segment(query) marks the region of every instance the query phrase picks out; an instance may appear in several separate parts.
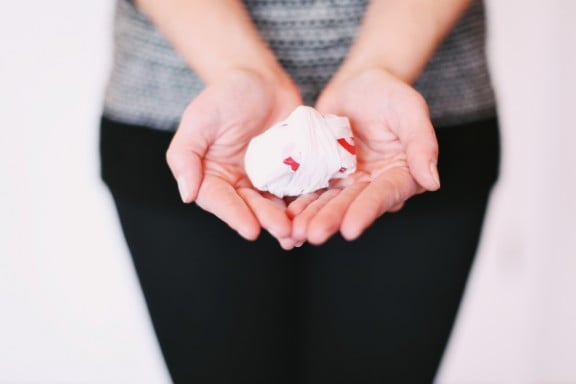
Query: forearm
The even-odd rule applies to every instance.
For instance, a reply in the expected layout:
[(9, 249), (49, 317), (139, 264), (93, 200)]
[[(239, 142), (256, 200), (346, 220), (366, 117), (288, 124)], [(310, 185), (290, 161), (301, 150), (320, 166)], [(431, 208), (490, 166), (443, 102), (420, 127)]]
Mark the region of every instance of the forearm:
[(249, 14), (240, 0), (135, 0), (136, 4), (152, 21), (163, 33), (175, 48), (184, 58), (189, 65), (206, 83), (211, 83), (220, 78), (228, 71), (239, 68), (253, 71), (268, 77), (281, 78), (285, 76), (274, 55), (262, 39), (250, 18)]
[(347, 58), (339, 73), (347, 74), (357, 72), (369, 68), (377, 67), (385, 69), (399, 78), (410, 83), (415, 81), (439, 45), (472, 1), (468, 0), (372, 0), (369, 5), (360, 30)]

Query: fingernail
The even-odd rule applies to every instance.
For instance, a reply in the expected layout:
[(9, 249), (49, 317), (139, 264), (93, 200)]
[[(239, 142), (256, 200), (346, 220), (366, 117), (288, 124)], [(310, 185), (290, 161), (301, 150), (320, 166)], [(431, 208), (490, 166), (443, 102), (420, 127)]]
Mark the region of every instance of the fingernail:
[(291, 240), (287, 239), (280, 239), (279, 242), (280, 246), (285, 250), (288, 251), (293, 249), (294, 248), (294, 244)]
[(432, 162), (430, 165), (430, 172), (438, 188), (440, 188), (440, 180), (436, 162)]
[(294, 246), (294, 247), (298, 248), (302, 246), (304, 243), (302, 240), (301, 242), (297, 242)]
[(190, 194), (187, 184), (184, 178), (184, 177), (181, 176), (177, 178), (177, 182), (179, 193), (181, 198), (184, 203), (188, 203), (189, 202)]
[[(244, 226), (244, 227), (238, 229), (237, 232), (240, 236), (249, 241), (253, 241), (256, 240), (259, 234), (259, 230), (257, 230), (254, 228), (249, 228)], [(254, 232), (255, 229), (258, 232)]]

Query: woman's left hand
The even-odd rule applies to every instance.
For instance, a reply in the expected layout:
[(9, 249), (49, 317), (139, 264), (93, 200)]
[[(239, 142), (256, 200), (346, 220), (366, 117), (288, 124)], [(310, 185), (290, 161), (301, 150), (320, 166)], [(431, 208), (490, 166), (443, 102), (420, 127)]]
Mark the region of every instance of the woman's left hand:
[(399, 210), (407, 199), (426, 190), (433, 191), (440, 187), (437, 165), (438, 147), (433, 127), (430, 120), (427, 104), (421, 95), (409, 85), (382, 69), (370, 69), (348, 76), (336, 76), (323, 92), (316, 106), (320, 112), (346, 116), (351, 120), (357, 158), (357, 172), (346, 179), (339, 181), (326, 190), (298, 198), (289, 205), (288, 213), (292, 218), (292, 236), (296, 242), (308, 241), (313, 244), (322, 244), (339, 230), (346, 240), (355, 239), (380, 216), (386, 212)]

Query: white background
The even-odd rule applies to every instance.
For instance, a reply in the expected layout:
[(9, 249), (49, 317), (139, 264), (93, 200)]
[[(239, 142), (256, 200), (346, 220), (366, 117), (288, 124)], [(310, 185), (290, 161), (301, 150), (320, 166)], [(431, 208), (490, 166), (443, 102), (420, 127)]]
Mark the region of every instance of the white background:
[[(169, 379), (159, 353), (109, 195), (98, 178), (97, 125), (110, 56), (112, 1), (36, 0), (18, 2), (3, 0), (0, 15), (0, 266), (0, 384), (41, 383), (169, 383)], [(493, 196), (481, 247), (454, 334), (437, 382), (451, 384), (476, 383), (576, 383), (576, 125), (574, 120), (576, 80), (576, 0), (492, 0), (488, 2), (490, 21), (490, 55), (500, 105), (503, 141), (502, 178)]]

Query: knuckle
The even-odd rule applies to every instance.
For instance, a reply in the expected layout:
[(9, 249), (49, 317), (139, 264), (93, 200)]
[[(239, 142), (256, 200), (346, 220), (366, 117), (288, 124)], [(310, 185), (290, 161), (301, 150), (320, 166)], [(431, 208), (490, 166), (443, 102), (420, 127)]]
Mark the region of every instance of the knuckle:
[(168, 149), (165, 154), (165, 159), (168, 165), (173, 172), (177, 166), (179, 156), (176, 149), (172, 144)]

